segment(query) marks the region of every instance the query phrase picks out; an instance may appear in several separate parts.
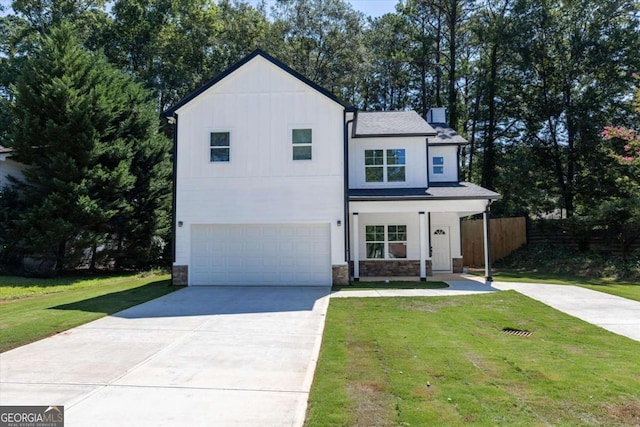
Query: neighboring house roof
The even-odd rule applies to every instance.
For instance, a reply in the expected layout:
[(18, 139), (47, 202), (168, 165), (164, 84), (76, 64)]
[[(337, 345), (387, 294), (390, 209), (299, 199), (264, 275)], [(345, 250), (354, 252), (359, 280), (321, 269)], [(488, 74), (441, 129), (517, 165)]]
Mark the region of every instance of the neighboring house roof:
[(381, 137), (404, 136), (436, 136), (436, 131), (427, 122), (414, 111), (383, 111), (381, 112), (359, 112), (357, 113), (352, 132), (354, 137)]
[(168, 110), (163, 113), (163, 117), (170, 117), (174, 115), (176, 111), (213, 86), (258, 56), (262, 57), (300, 81), (333, 101), (341, 105), (348, 111), (355, 111), (356, 108), (338, 99), (334, 94), (318, 85), (278, 60), (261, 50), (257, 49), (243, 59), (233, 65), (225, 71), (207, 82), (202, 86), (184, 98)]
[(7, 158), (12, 156), (13, 149), (0, 145), (0, 161), (5, 161)]
[(431, 123), (431, 126), (436, 130), (437, 134), (434, 138), (429, 138), (429, 144), (452, 145), (467, 145), (468, 141), (457, 133), (456, 131), (449, 127), (445, 124), (439, 123)]
[(474, 184), (466, 182), (454, 183), (432, 183), (429, 188), (396, 188), (374, 189), (349, 189), (349, 199), (353, 201), (384, 200), (449, 200), (482, 199), (498, 200), (503, 197), (499, 194)]

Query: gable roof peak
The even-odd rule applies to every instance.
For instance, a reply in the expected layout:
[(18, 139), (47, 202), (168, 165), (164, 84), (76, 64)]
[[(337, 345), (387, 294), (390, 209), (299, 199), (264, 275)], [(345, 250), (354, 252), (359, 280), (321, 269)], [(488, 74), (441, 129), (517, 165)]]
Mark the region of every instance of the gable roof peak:
[(259, 56), (261, 57), (311, 88), (333, 101), (344, 107), (346, 111), (356, 111), (356, 108), (342, 101), (334, 94), (299, 73), (261, 49), (255, 49), (254, 51), (219, 74), (185, 97), (161, 115), (166, 118), (175, 116), (176, 111), (196, 98), (210, 88)]

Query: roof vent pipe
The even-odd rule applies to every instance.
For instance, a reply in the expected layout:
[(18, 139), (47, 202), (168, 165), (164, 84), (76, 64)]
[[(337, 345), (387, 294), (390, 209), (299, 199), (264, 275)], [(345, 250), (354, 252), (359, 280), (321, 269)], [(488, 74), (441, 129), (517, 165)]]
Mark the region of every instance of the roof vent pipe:
[(430, 123), (446, 123), (446, 108), (444, 107), (435, 107), (437, 108), (432, 108), (428, 111), (427, 116), (427, 122)]

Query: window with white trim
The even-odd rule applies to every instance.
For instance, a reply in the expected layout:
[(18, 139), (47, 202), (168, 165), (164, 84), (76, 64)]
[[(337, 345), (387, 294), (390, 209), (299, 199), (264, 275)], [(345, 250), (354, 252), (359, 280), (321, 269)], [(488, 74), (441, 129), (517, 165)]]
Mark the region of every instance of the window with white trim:
[(406, 162), (405, 155), (405, 149), (377, 149), (373, 150), (365, 150), (365, 182), (405, 182), (405, 166)]
[(293, 129), (292, 132), (292, 156), (293, 160), (312, 160), (312, 129)]
[(230, 162), (230, 132), (210, 132), (210, 162)]
[(366, 259), (396, 259), (407, 258), (407, 234), (406, 225), (366, 225), (365, 229), (366, 251)]
[(444, 157), (433, 157), (432, 160), (433, 174), (444, 174)]

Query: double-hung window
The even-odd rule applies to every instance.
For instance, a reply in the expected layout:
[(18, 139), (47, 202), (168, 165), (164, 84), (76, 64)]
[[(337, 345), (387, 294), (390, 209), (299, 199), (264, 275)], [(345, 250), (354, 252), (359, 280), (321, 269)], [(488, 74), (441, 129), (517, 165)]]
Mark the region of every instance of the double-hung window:
[(444, 174), (444, 157), (433, 157), (432, 160), (433, 174)]
[(293, 129), (292, 132), (293, 157), (292, 155), (293, 160), (312, 160), (312, 129)]
[(406, 225), (367, 225), (365, 230), (366, 246), (366, 255), (367, 259), (395, 259), (407, 257), (407, 234)]
[(405, 155), (405, 149), (376, 149), (372, 150), (365, 150), (365, 182), (405, 182), (405, 166), (406, 162)]
[(210, 135), (210, 162), (230, 162), (230, 132), (212, 132)]

